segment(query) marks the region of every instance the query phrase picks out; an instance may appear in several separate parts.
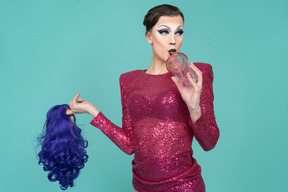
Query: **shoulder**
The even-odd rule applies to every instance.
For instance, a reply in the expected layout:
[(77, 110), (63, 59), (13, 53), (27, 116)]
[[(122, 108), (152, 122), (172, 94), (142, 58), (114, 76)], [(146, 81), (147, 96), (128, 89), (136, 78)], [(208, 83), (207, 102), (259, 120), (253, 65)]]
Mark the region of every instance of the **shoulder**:
[(210, 64), (201, 62), (195, 62), (194, 65), (203, 73), (208, 73), (213, 71), (212, 66)]
[(136, 76), (137, 75), (138, 75), (144, 71), (142, 70), (134, 70), (132, 71), (131, 71), (124, 73), (120, 75), (120, 78), (132, 78)]
[(128, 83), (130, 82), (141, 74), (145, 72), (142, 70), (135, 70), (133, 71), (127, 72), (120, 75), (119, 82), (120, 80), (120, 85), (130, 84)]
[(194, 65), (201, 71), (203, 76), (206, 76), (207, 75), (212, 77), (213, 80), (213, 69), (211, 65), (211, 64), (200, 62), (195, 62)]

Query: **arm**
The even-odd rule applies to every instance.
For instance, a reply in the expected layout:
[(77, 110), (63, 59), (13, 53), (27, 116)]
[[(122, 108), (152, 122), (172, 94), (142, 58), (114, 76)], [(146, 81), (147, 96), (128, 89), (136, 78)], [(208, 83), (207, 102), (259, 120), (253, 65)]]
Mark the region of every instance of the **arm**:
[(183, 99), (187, 105), (190, 116), (189, 121), (196, 139), (204, 150), (208, 151), (214, 148), (218, 140), (219, 134), (219, 130), (216, 123), (215, 119), (213, 103), (214, 98), (212, 85), (213, 81), (213, 73), (211, 65), (207, 64), (197, 64), (198, 68), (191, 62), (189, 66), (196, 74), (199, 80), (195, 83), (193, 79), (188, 72), (187, 76), (190, 82), (194, 86), (188, 87), (183, 86), (181, 82), (175, 76), (171, 78), (177, 86), (180, 93)]
[(194, 135), (196, 139), (204, 150), (208, 151), (214, 148), (218, 140), (219, 136), (219, 130), (215, 120), (214, 107), (213, 103), (214, 99), (213, 89), (212, 85), (213, 81), (213, 73), (211, 65), (208, 65), (207, 69), (203, 74), (203, 78), (202, 89), (200, 97), (200, 107), (201, 109), (200, 116), (193, 124), (191, 119), (190, 118), (190, 123), (193, 130)]
[(127, 98), (127, 94), (125, 84), (123, 80), (123, 75), (121, 75), (120, 78), (121, 97), (122, 109), (122, 128), (121, 128), (114, 124), (108, 119), (100, 112), (90, 123), (94, 126), (98, 128), (110, 139), (123, 151), (127, 154), (131, 156), (134, 152), (133, 145), (133, 132), (131, 120), (130, 116), (128, 112), (126, 104)]

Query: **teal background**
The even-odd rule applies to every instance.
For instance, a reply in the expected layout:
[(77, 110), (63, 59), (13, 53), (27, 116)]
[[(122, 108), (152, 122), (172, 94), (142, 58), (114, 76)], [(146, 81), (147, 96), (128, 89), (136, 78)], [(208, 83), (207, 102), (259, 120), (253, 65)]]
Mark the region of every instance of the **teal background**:
[[(203, 151), (195, 139), (193, 143), (194, 156), (202, 168), (202, 173), (208, 192), (287, 191), (288, 153), (288, 111), (288, 74), (288, 0), (244, 0), (240, 1), (222, 0), (172, 0), (168, 1), (136, 0), (132, 1), (52, 0), (47, 1), (37, 0), (0, 0), (0, 85), (1, 89), (0, 122), (0, 171), (0, 191), (7, 192), (17, 191), (42, 192), (60, 191), (59, 184), (48, 182), (47, 175), (37, 163), (36, 138), (42, 130), (46, 113), (53, 105), (67, 103), (79, 92), (84, 99), (94, 104), (116, 124), (121, 125), (121, 111), (119, 81), (120, 74), (131, 70), (148, 68), (152, 57), (152, 51), (144, 36), (145, 29), (142, 23), (145, 14), (153, 6), (164, 3), (170, 3), (179, 7), (185, 15), (185, 32), (182, 50), (193, 62), (206, 62), (212, 64), (214, 72), (215, 113), (220, 132), (220, 138), (216, 147), (210, 152)], [(76, 115), (78, 123), (89, 142), (88, 153), (90, 158), (76, 181), (76, 187), (66, 191), (98, 192), (133, 191), (131, 166), (132, 156), (128, 156), (120, 150), (99, 130), (89, 124), (92, 119), (88, 114)]]

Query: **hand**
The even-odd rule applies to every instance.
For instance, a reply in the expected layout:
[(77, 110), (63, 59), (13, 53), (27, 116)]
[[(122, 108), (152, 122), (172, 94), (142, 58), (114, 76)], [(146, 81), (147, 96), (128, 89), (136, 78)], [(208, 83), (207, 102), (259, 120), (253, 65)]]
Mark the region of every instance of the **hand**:
[(202, 72), (191, 62), (189, 66), (196, 74), (198, 79), (197, 83), (193, 80), (189, 72), (187, 75), (188, 79), (192, 85), (192, 87), (185, 87), (181, 82), (176, 76), (173, 76), (172, 79), (176, 85), (177, 86), (182, 98), (185, 102), (187, 105), (190, 112), (190, 113), (194, 111), (199, 111), (200, 109), (200, 115), (201, 113), (200, 102), (200, 98), (202, 87), (202, 83), (203, 81), (202, 76)]
[(94, 117), (96, 117), (100, 111), (93, 105), (89, 102), (88, 101), (84, 101), (84, 99), (79, 99), (80, 93), (78, 93), (69, 103), (69, 105), (70, 109), (67, 109), (66, 113), (67, 115), (83, 113), (89, 113)]

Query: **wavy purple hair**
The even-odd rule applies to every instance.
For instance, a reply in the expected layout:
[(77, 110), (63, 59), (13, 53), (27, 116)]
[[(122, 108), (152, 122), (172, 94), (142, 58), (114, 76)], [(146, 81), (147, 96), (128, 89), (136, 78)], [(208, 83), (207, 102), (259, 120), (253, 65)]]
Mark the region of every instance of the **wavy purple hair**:
[(70, 107), (64, 103), (63, 105), (57, 105), (53, 107), (48, 111), (42, 134), (38, 137), (38, 141), (41, 146), (41, 150), (38, 154), (39, 160), (39, 164), (43, 164), (43, 170), (48, 172), (48, 179), (52, 182), (59, 181), (60, 187), (62, 190), (66, 190), (69, 186), (72, 187), (74, 186), (74, 181), (79, 175), (80, 171), (84, 166), (88, 159), (85, 148), (88, 146), (88, 142), (81, 137), (81, 130), (76, 124), (76, 120), (74, 114), (72, 119), (66, 115), (66, 110)]

